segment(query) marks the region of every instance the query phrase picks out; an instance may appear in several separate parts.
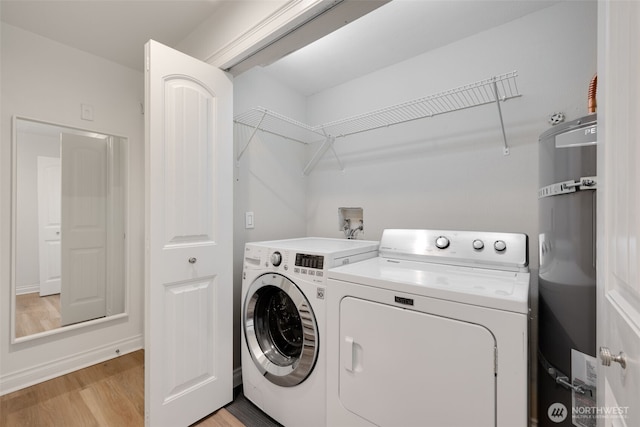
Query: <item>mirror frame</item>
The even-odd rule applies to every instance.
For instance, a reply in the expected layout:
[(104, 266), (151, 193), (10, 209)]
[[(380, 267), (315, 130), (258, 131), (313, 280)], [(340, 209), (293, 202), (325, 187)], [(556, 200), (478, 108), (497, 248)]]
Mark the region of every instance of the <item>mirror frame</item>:
[(11, 343), (16, 344), (53, 336), (88, 327), (116, 321), (129, 317), (130, 291), (130, 239), (126, 238), (124, 244), (124, 312), (57, 328), (46, 331), (20, 337), (16, 337), (16, 279), (17, 253), (16, 249), (17, 241), (17, 169), (18, 133), (17, 129), (18, 119), (58, 127), (63, 127), (77, 131), (113, 136), (124, 140), (124, 178), (126, 183), (124, 193), (124, 227), (126, 236), (130, 236), (129, 205), (130, 192), (129, 187), (129, 172), (130, 152), (129, 137), (107, 132), (100, 132), (68, 125), (50, 122), (23, 116), (13, 115), (12, 120), (11, 169), (11, 221), (10, 238), (11, 242), (10, 255), (11, 314)]

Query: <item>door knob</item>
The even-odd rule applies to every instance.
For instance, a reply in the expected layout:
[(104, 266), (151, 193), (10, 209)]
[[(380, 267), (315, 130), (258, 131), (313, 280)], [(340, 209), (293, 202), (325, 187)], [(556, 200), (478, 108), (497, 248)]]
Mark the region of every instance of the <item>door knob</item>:
[(622, 369), (626, 369), (626, 358), (623, 352), (621, 352), (617, 355), (613, 355), (610, 350), (606, 347), (600, 347), (599, 351), (599, 355), (601, 360), (602, 365), (606, 366), (610, 366), (612, 361), (620, 364)]
[(188, 262), (192, 264), (196, 263), (197, 259), (194, 257), (192, 257), (188, 259)]

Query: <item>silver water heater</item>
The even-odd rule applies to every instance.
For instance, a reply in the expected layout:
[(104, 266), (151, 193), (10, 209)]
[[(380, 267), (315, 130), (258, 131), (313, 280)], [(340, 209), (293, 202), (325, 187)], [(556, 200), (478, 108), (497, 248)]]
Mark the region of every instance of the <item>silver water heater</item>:
[(596, 191), (597, 186), (596, 167), (596, 146), (597, 134), (596, 113), (580, 119), (554, 126), (539, 137), (539, 245), (540, 267), (539, 271), (538, 356), (538, 426), (571, 426), (588, 427), (595, 426), (595, 419), (588, 414), (595, 405), (595, 397), (596, 311)]

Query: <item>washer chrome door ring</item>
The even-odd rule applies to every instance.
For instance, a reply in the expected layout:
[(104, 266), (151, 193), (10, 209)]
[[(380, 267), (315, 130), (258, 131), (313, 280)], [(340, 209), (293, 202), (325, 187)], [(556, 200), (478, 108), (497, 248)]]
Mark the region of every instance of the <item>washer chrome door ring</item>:
[(306, 379), (314, 368), (318, 353), (318, 332), (316, 319), (310, 304), (302, 292), (291, 280), (279, 274), (269, 273), (256, 278), (247, 291), (243, 307), (243, 322), (246, 344), (257, 369), (271, 382), (281, 386), (290, 387), (301, 383)]

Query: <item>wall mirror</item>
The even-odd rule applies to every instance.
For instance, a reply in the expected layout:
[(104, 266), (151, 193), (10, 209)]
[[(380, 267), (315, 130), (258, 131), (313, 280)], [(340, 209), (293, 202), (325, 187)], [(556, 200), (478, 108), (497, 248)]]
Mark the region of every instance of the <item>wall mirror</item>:
[(17, 341), (48, 335), (70, 328), (76, 328), (88, 322), (101, 322), (126, 313), (127, 300), (126, 271), (126, 240), (127, 138), (88, 131), (20, 117), (13, 117), (12, 257), (13, 339)]

